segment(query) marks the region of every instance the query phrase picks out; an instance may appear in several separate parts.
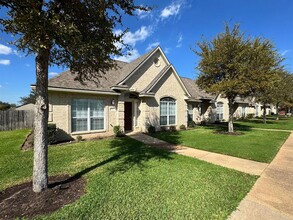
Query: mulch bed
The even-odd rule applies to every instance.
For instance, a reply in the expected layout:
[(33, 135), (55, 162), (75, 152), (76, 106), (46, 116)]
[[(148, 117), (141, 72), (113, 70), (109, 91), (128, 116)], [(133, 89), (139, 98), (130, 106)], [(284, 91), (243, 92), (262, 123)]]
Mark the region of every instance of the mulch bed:
[(85, 192), (85, 186), (86, 182), (84, 178), (76, 178), (66, 175), (64, 176), (55, 176), (49, 178), (49, 188), (40, 193), (33, 192), (32, 187), (32, 182), (29, 182), (14, 186), (0, 192), (0, 219), (10, 219), (26, 217), (30, 218), (38, 215), (47, 214), (51, 213), (63, 207), (64, 206), (73, 202), (80, 198)]
[(33, 131), (31, 131), (27, 136), (21, 147), (21, 150), (25, 150), (23, 151), (33, 149), (34, 139)]

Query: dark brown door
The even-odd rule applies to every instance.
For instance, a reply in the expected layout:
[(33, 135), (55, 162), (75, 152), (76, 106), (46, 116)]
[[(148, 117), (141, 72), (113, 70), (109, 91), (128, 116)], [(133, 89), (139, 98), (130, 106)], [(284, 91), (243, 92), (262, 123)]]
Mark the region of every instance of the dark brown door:
[(125, 107), (124, 111), (125, 109), (124, 114), (124, 121), (125, 131), (131, 131), (132, 129), (132, 102), (125, 102), (124, 107)]

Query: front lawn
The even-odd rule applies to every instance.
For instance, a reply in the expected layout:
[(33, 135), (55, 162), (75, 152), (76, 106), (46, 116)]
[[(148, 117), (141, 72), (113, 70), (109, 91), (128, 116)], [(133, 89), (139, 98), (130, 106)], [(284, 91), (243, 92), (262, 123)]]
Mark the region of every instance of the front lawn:
[(226, 128), (215, 126), (210, 126), (208, 127), (197, 128), (193, 130), (182, 131), (172, 132), (158, 132), (152, 135), (155, 137), (166, 141), (173, 144), (182, 145), (203, 150), (229, 155), (246, 159), (253, 160), (261, 162), (270, 162), (275, 156), (281, 146), (288, 137), (289, 136), (289, 132), (264, 131), (260, 130), (252, 130), (246, 129), (242, 131), (244, 135), (230, 135), (214, 133), (219, 129), (226, 129)]
[[(162, 150), (150, 148), (137, 141), (125, 137), (118, 139), (112, 138), (53, 147), (49, 147), (49, 171), (50, 175), (64, 174), (81, 175), (87, 179), (86, 194), (77, 201), (50, 215), (38, 217), (42, 219), (225, 219), (237, 206), (253, 185), (257, 177), (211, 164), (192, 158), (182, 156)], [(20, 145), (28, 131), (16, 131), (12, 132), (0, 132), (0, 182), (0, 190), (30, 179), (32, 172), (32, 151), (20, 152)]]
[(254, 128), (273, 129), (288, 130), (292, 130), (293, 132), (293, 117), (287, 117), (289, 118), (284, 117), (280, 117), (279, 120), (276, 120), (274, 116), (269, 116), (266, 124), (263, 123), (263, 119), (262, 118), (244, 119), (246, 120), (237, 121), (236, 120), (235, 125), (239, 127), (244, 126), (248, 126)]

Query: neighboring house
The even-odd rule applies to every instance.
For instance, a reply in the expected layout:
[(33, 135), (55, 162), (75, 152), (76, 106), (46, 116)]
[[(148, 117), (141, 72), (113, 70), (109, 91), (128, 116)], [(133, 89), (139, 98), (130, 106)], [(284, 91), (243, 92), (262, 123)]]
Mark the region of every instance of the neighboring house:
[[(60, 141), (81, 135), (85, 138), (91, 137), (113, 135), (113, 126), (118, 125), (125, 131), (131, 131), (146, 132), (148, 127), (152, 125), (158, 130), (164, 127), (188, 125), (188, 121), (194, 121), (198, 123), (204, 120), (212, 122), (216, 120), (227, 120), (226, 99), (211, 95), (199, 89), (193, 80), (179, 76), (172, 64), (170, 63), (160, 47), (158, 47), (129, 63), (116, 61), (118, 68), (110, 70), (99, 79), (99, 86), (91, 81), (87, 81), (82, 84), (74, 80), (75, 76), (70, 71), (66, 71), (50, 79), (48, 84), (49, 104), (49, 123), (56, 123), (58, 130), (57, 134)], [(239, 106), (247, 104), (239, 102)]]
[(27, 104), (21, 105), (16, 107), (16, 110), (27, 110), (34, 111), (34, 107), (35, 105), (31, 103), (29, 103)]

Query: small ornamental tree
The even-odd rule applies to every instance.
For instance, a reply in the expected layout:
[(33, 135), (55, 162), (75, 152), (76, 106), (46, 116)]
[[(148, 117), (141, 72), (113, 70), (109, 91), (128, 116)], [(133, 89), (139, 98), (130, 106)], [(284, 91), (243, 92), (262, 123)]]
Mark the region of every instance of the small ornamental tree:
[(227, 24), (224, 32), (219, 34), (210, 42), (206, 41), (198, 42), (197, 45), (200, 50), (193, 50), (201, 59), (197, 67), (200, 72), (199, 76), (196, 82), (200, 88), (212, 93), (224, 95), (228, 100), (229, 111), (228, 130), (230, 132), (234, 132), (233, 123), (233, 114), (235, 110), (235, 98), (238, 96), (244, 96), (248, 94), (249, 90), (245, 83), (244, 77), (247, 72), (247, 64), (250, 42), (239, 29), (239, 25), (235, 25), (231, 30)]
[(48, 184), (47, 159), (47, 151), (48, 97), (47, 93), (48, 81), (48, 66), (54, 64), (69, 67), (78, 81), (93, 80), (98, 83), (98, 79), (106, 71), (115, 66), (110, 56), (118, 55), (122, 55), (121, 49), (114, 46), (122, 42), (122, 37), (125, 32), (121, 34), (114, 34), (113, 30), (117, 24), (122, 24), (121, 16), (124, 14), (132, 16), (137, 9), (144, 10), (148, 10), (148, 8), (141, 6), (136, 6), (133, 0), (114, 0), (110, 1), (106, 0), (101, 1), (87, 0), (0, 0), (0, 8), (3, 8), (7, 12), (5, 17), (0, 18), (0, 26), (2, 30), (9, 34), (14, 35), (16, 40), (12, 42), (19, 50), (35, 55), (36, 71), (36, 81), (35, 126), (33, 183), (33, 190), (38, 193), (47, 188)]

